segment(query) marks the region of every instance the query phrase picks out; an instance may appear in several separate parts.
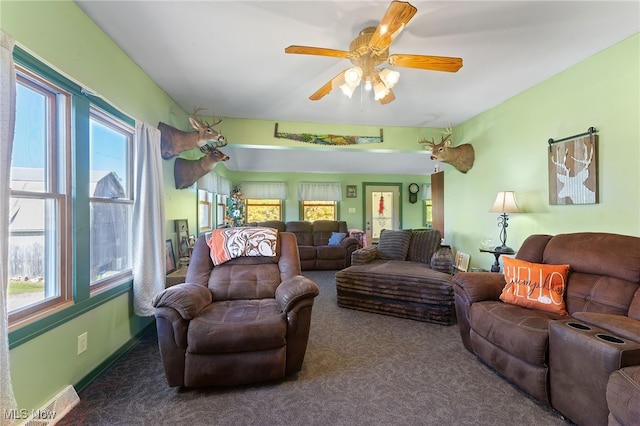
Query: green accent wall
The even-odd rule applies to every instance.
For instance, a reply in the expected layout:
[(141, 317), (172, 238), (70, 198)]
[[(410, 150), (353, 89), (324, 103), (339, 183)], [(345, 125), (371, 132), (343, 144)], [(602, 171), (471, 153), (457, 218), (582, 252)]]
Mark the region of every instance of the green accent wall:
[[(476, 153), (475, 166), (465, 175), (445, 165), (445, 240), (454, 247), (471, 254), (471, 266), (490, 267), (493, 257), (478, 253), (479, 242), (486, 236), (498, 240), (497, 214), (488, 212), (498, 190), (514, 190), (525, 213), (511, 215), (508, 231), (510, 245), (516, 249), (531, 233), (557, 233), (581, 231), (602, 231), (640, 236), (640, 34), (635, 35), (454, 128), (454, 143), (472, 143)], [(132, 61), (71, 1), (2, 1), (0, 5), (0, 27), (15, 37), (20, 46), (96, 93), (131, 117), (154, 125), (160, 121), (188, 130), (187, 114)], [(20, 409), (38, 409), (68, 384), (80, 385), (129, 345), (150, 322), (132, 314), (131, 293), (127, 292), (66, 321), (54, 324), (45, 332), (12, 347), (10, 352), (12, 381)], [(599, 159), (600, 203), (586, 206), (549, 206), (547, 200), (547, 141), (581, 133), (591, 126), (597, 127), (600, 136)], [(285, 181), (289, 183), (285, 220), (298, 220), (297, 183), (301, 181), (337, 181), (358, 186), (358, 199), (343, 199), (340, 216), (353, 228), (362, 227), (362, 181), (379, 181), (423, 183), (428, 181), (428, 176), (358, 174), (337, 175), (233, 172), (218, 164), (216, 171), (234, 181), (255, 180)], [(193, 228), (196, 223), (197, 199), (196, 189), (174, 190), (173, 160), (163, 161), (167, 239), (173, 235), (173, 219), (187, 219)], [(287, 146), (299, 146), (297, 142), (273, 138), (273, 122), (225, 118), (220, 128), (231, 144)], [(384, 128), (385, 143), (374, 146), (367, 145), (345, 148), (419, 151), (416, 142), (417, 137), (439, 137), (440, 129)], [(280, 131), (321, 133), (370, 134), (371, 127), (306, 123), (280, 123)], [(404, 198), (403, 227), (422, 227), (422, 203), (410, 204)], [(78, 356), (76, 352), (77, 335), (88, 331), (88, 351)], [(348, 213), (350, 207), (356, 208), (356, 213)]]
[[(514, 190), (523, 213), (509, 215), (508, 244), (516, 250), (528, 235), (537, 233), (554, 234), (587, 231), (608, 232), (640, 236), (640, 33), (635, 35), (597, 54), (454, 128), (455, 143), (470, 143), (475, 147), (475, 166), (465, 175), (445, 166), (445, 239), (456, 248), (471, 254), (471, 266), (488, 269), (493, 260), (493, 255), (479, 253), (480, 241), (487, 236), (499, 242), (498, 214), (489, 212), (498, 191)], [(586, 132), (591, 125), (598, 130), (599, 140), (598, 155), (599, 203), (590, 205), (548, 205), (548, 139), (556, 140)]]

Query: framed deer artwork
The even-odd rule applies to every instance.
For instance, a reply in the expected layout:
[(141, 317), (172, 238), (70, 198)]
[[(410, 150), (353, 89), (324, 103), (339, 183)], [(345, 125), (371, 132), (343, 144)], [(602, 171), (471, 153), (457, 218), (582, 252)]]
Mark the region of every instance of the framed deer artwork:
[(567, 138), (557, 141), (549, 140), (548, 162), (549, 194), (549, 204), (554, 205), (593, 204), (598, 203), (598, 181), (597, 152), (598, 136), (593, 126), (587, 133)]

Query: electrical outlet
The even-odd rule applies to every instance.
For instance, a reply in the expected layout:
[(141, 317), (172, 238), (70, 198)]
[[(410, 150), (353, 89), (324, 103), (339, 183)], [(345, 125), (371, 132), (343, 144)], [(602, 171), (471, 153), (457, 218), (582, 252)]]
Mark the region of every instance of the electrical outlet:
[(81, 334), (80, 334), (77, 339), (77, 354), (79, 355), (88, 349), (88, 334), (89, 333), (85, 332)]

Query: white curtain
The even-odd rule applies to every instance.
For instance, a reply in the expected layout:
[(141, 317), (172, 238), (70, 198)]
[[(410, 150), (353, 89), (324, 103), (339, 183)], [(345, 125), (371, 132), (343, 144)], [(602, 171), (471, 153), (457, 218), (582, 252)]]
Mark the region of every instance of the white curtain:
[(287, 192), (286, 183), (282, 182), (242, 182), (241, 187), (242, 193), (245, 198), (252, 199), (273, 199), (286, 200), (287, 196)]
[(5, 418), (4, 414), (17, 407), (11, 382), (8, 333), (8, 309), (7, 304), (8, 292), (8, 248), (9, 226), (10, 172), (15, 121), (16, 97), (16, 85), (15, 70), (12, 55), (15, 42), (12, 36), (0, 30), (0, 202), (0, 288), (0, 347), (0, 424), (12, 424), (13, 422)]
[(205, 190), (214, 194), (217, 190), (218, 181), (217, 178), (218, 178), (216, 174), (211, 171), (203, 176), (197, 181), (197, 185), (198, 189)]
[(428, 200), (432, 199), (431, 183), (424, 183), (422, 189), (422, 200)]
[(322, 182), (318, 183), (298, 183), (298, 199), (302, 201), (342, 201), (342, 192), (341, 183), (329, 183)]
[(230, 180), (226, 178), (221, 176), (217, 176), (217, 188), (215, 192), (220, 195), (225, 195), (229, 196), (231, 194), (232, 186), (231, 182)]
[(133, 279), (134, 311), (137, 316), (152, 316), (154, 312), (151, 303), (153, 297), (165, 287), (166, 264), (165, 247), (165, 228), (164, 195), (162, 171), (162, 161), (160, 147), (160, 130), (145, 123), (138, 122), (136, 126), (137, 134), (134, 161), (134, 177), (135, 181), (133, 219)]

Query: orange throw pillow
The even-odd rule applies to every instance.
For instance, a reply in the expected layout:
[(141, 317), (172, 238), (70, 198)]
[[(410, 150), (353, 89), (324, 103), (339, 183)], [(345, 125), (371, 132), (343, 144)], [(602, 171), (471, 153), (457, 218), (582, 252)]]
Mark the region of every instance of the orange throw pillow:
[(564, 296), (569, 269), (570, 265), (553, 265), (532, 263), (503, 256), (504, 272), (506, 283), (500, 298), (503, 302), (530, 308), (552, 312), (568, 316), (565, 305)]

